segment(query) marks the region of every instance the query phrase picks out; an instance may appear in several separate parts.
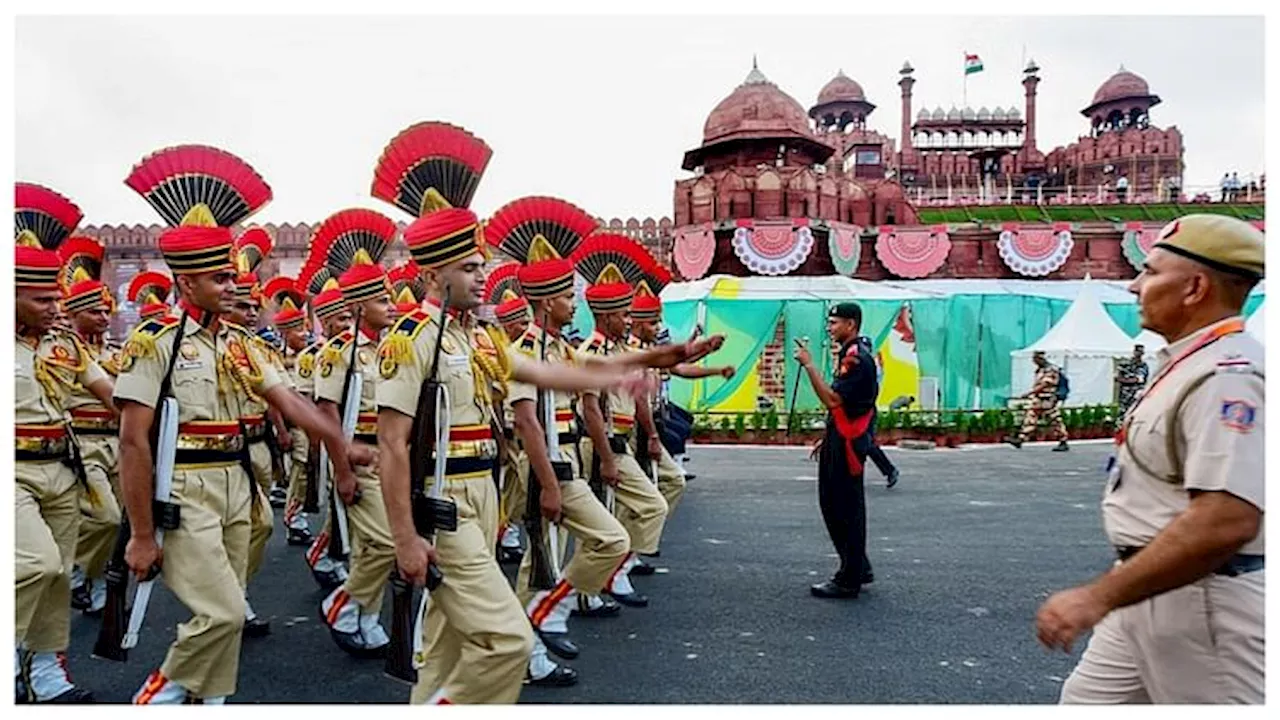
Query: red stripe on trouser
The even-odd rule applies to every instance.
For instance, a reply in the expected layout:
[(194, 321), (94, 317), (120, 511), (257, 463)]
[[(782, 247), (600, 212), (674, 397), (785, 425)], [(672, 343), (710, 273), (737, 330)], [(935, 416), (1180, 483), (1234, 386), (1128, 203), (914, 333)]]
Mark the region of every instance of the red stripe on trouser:
[(313, 567), (319, 561), (320, 557), (327, 548), (328, 544), (329, 536), (328, 532), (321, 532), (313, 543), (309, 549), (307, 558), (309, 566)]
[(297, 514), (300, 508), (300, 501), (294, 500), (288, 504), (285, 510), (284, 519), (285, 524), (287, 525), (293, 521)]
[(156, 694), (163, 688), (166, 683), (166, 679), (160, 671), (156, 670), (151, 673), (146, 681), (142, 690), (135, 701), (135, 704), (149, 704)]
[(856, 476), (863, 473), (864, 466), (857, 456), (853, 446), (854, 440), (864, 434), (869, 428), (873, 413), (869, 411), (855, 418), (851, 418), (847, 415), (843, 406), (838, 406), (832, 410), (832, 415), (837, 432), (844, 440), (849, 469), (851, 474)]
[(561, 580), (548, 596), (543, 599), (541, 603), (537, 606), (531, 616), (531, 620), (535, 626), (540, 626), (557, 604), (565, 598), (572, 589), (566, 580)]
[(344, 607), (350, 596), (345, 590), (339, 590), (332, 605), (326, 615), (326, 618), (330, 626), (334, 624), (343, 607)]

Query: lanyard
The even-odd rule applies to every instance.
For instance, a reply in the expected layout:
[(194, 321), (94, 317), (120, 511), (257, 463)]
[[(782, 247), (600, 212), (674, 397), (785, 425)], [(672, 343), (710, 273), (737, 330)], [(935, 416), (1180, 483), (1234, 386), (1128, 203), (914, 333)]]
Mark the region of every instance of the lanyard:
[(1216, 327), (1212, 330), (1204, 334), (1188, 348), (1165, 365), (1159, 372), (1148, 388), (1139, 396), (1126, 414), (1120, 430), (1116, 433), (1115, 440), (1117, 445), (1123, 444), (1127, 432), (1128, 422), (1142, 402), (1152, 395), (1157, 387), (1172, 371), (1175, 367), (1192, 355), (1220, 339), (1228, 335), (1244, 332), (1244, 323), (1242, 319), (1236, 318)]

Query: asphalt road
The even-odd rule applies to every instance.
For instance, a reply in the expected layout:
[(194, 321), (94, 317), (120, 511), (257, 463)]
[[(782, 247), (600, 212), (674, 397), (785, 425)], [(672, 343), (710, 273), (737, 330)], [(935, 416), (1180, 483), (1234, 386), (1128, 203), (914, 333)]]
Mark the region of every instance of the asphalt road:
[[(904, 478), (890, 491), (872, 468), (868, 482), (869, 551), (877, 580), (854, 602), (810, 598), (807, 586), (828, 576), (837, 564), (816, 506), (816, 467), (801, 448), (693, 448), (695, 479), (666, 529), (658, 574), (634, 579), (652, 605), (608, 619), (573, 619), (569, 629), (584, 651), (573, 664), (582, 677), (576, 688), (524, 690), (523, 703), (1054, 703), (1076, 657), (1042, 650), (1031, 631), (1035, 608), (1051, 591), (1083, 581), (1106, 568), (1111, 556), (1102, 533), (1099, 502), (1108, 445), (1076, 444), (1069, 453), (1051, 453), (1048, 443), (1023, 447), (889, 452)], [(272, 621), (273, 635), (244, 642), (236, 703), (405, 702), (409, 689), (383, 676), (380, 661), (357, 661), (336, 649), (316, 614), (323, 595), (311, 579), (299, 548), (288, 547), (278, 527), (263, 570), (250, 586), (254, 607)], [(105, 702), (126, 702), (162, 657), (185, 611), (162, 589), (155, 598), (139, 645), (125, 665), (89, 658), (98, 623), (75, 614), (72, 627), (71, 669), (75, 679)]]

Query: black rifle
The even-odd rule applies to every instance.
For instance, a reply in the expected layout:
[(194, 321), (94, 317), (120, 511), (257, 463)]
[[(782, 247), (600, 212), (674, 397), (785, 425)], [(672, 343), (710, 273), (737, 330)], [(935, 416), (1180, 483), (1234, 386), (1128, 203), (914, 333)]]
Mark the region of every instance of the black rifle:
[[(439, 486), (446, 478), (435, 476), (436, 453), (447, 453), (447, 447), (436, 447), (436, 437), (441, 419), (437, 415), (437, 399), (442, 386), (437, 377), (441, 348), (449, 304), (447, 287), (441, 305), (436, 342), (430, 371), (421, 385), (411, 429), (409, 460), (410, 499), (415, 529), (420, 536), (432, 541), (437, 530), (452, 531), (457, 530), (457, 508), (453, 501), (428, 495), (426, 488), (427, 477), (431, 474), (437, 494), (444, 489)], [(392, 617), (389, 648), (383, 672), (394, 679), (414, 684), (418, 678), (414, 655), (415, 630), (416, 588), (393, 567), (390, 576), (392, 595)], [(440, 586), (444, 578), (443, 573), (432, 562), (427, 568), (425, 590), (428, 594)]]
[[(558, 582), (549, 553), (559, 553), (559, 547), (549, 548), (544, 536), (541, 509), (541, 487), (531, 459), (527, 481), (527, 498), (524, 524), (528, 540), (531, 565), (530, 572), (530, 588), (534, 590), (551, 590)], [(539, 389), (537, 395), (537, 412), (539, 421), (543, 426), (547, 454), (557, 483), (572, 482), (573, 471), (570, 462), (554, 459), (553, 447), (558, 447), (558, 440), (554, 417), (554, 408), (550, 406), (549, 391)], [(541, 332), (540, 360), (545, 363), (548, 312), (544, 311)]]
[[(342, 501), (337, 490), (336, 473), (330, 472), (330, 520), (331, 532), (327, 554), (329, 558), (337, 562), (346, 562), (349, 557), (350, 544), (349, 529), (344, 522), (339, 522), (339, 505)], [(357, 307), (353, 324), (351, 357), (345, 373), (342, 395), (338, 410), (340, 424), (347, 411), (346, 405), (358, 360), (358, 350), (362, 310)], [(353, 503), (359, 500), (358, 488)], [(359, 397), (355, 400), (359, 404)]]
[(318, 443), (309, 443), (305, 469), (305, 491), (302, 511), (306, 513), (319, 513), (319, 479), (318, 474), (319, 452)]
[(284, 484), (285, 478), (285, 470), (284, 455), (280, 445), (275, 426), (269, 412), (264, 414), (264, 439), (271, 458), (271, 488), (278, 487)]
[[(126, 632), (129, 615), (126, 605), (129, 582), (129, 569), (125, 558), (127, 546), (131, 536), (131, 528), (127, 513), (122, 511), (122, 521), (118, 531), (112, 554), (104, 571), (106, 598), (101, 625), (92, 652), (93, 657), (120, 662), (127, 661), (128, 651), (121, 646)], [(160, 407), (164, 400), (172, 395), (172, 376), (185, 334), (187, 315), (184, 311), (176, 332), (170, 359), (160, 387), (150, 432), (150, 445), (154, 465), (159, 433)], [(174, 511), (171, 517), (153, 517), (153, 523), (162, 527), (178, 527), (177, 506), (168, 506)]]

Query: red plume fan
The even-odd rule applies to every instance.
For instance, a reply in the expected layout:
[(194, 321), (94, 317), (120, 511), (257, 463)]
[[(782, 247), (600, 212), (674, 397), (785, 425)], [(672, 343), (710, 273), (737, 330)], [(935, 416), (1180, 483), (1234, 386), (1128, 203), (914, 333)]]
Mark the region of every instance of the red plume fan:
[[(649, 270), (656, 262), (650, 253), (636, 241), (623, 235), (604, 232), (590, 235), (569, 258), (573, 262), (576, 271), (590, 283), (625, 282), (635, 287), (645, 277)], [(620, 277), (602, 277), (610, 266), (615, 267)]]
[(331, 281), (336, 285), (338, 279), (327, 266), (310, 264), (310, 258), (301, 270), (297, 283), (299, 288), (305, 291), (308, 297), (313, 297), (325, 289), (325, 285)]
[(201, 145), (181, 145), (160, 150), (142, 159), (126, 178), (125, 183), (141, 195), (172, 227), (192, 223), (189, 214), (202, 204), (219, 227), (229, 227), (240, 223), (272, 199), (272, 190), (256, 171), (239, 157), (217, 148)]
[(268, 281), (262, 288), (262, 294), (277, 307), (281, 306), (285, 299), (289, 299), (296, 307), (301, 307), (305, 300), (303, 293), (299, 291), (295, 279), (285, 276), (278, 276)]
[(126, 297), (130, 303), (150, 302), (165, 303), (172, 289), (173, 281), (169, 276), (153, 271), (144, 271), (135, 276), (129, 284)]
[(442, 207), (441, 201), (452, 207), (468, 208), (492, 154), (491, 148), (483, 141), (462, 128), (441, 122), (420, 122), (402, 131), (385, 148), (377, 164), (372, 189), (372, 195), (397, 206), (416, 217)]
[(638, 286), (637, 290), (647, 289), (653, 296), (658, 296), (665, 287), (673, 281), (673, 276), (669, 270), (655, 260), (652, 265), (646, 270), (645, 277)]
[(31, 183), (17, 182), (15, 186), (15, 239), (19, 239), (19, 244), (30, 244), (35, 241), (46, 250), (56, 250), (74, 231), (83, 218), (83, 214), (78, 207), (67, 198), (48, 188)]
[(258, 227), (253, 227), (244, 231), (234, 242), (233, 249), (239, 272), (244, 273), (254, 273), (274, 247), (274, 242), (271, 236), (265, 229)]
[(394, 239), (397, 232), (396, 224), (388, 218), (372, 210), (356, 208), (339, 211), (328, 217), (316, 230), (309, 242), (308, 264), (327, 266), (335, 279), (353, 265), (358, 252), (363, 250), (370, 262), (375, 264), (379, 262)]
[(58, 279), (60, 285), (65, 288), (83, 280), (101, 280), (101, 271), (106, 252), (105, 246), (98, 240), (83, 236), (75, 236), (69, 238), (59, 246), (57, 252), (62, 265)]
[(526, 264), (539, 258), (532, 251), (535, 238), (542, 236), (561, 258), (567, 259), (587, 235), (591, 234), (599, 225), (597, 221), (581, 209), (566, 201), (550, 197), (533, 196), (512, 201), (494, 213), (484, 228), (484, 235), (488, 242), (519, 262)]
[(425, 297), (426, 289), (426, 282), (422, 280), (420, 270), (416, 263), (411, 259), (387, 271), (387, 276), (393, 290), (392, 297), (397, 297), (406, 287), (418, 299)]
[(518, 297), (523, 295), (517, 276), (518, 271), (521, 267), (520, 263), (508, 262), (494, 269), (487, 278), (484, 293), (484, 298), (486, 303), (495, 305), (504, 301), (504, 296), (509, 292)]

